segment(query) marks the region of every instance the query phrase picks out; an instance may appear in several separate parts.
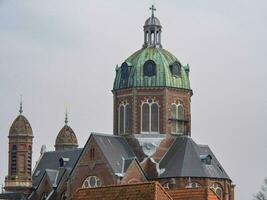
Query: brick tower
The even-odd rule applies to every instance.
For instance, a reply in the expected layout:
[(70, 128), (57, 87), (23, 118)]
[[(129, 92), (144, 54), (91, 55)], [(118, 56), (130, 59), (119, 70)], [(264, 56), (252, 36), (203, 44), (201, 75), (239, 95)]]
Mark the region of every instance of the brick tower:
[(31, 169), (32, 165), (32, 146), (33, 134), (32, 129), (29, 122), (26, 117), (22, 115), (23, 110), (22, 109), (22, 102), (20, 102), (20, 106), (19, 115), (14, 121), (11, 126), (9, 132), (9, 155), (8, 170), (8, 174), (5, 179), (5, 190), (11, 192), (16, 192), (29, 193), (31, 189), (32, 185)]
[(145, 133), (181, 135), (191, 135), (191, 112), (190, 108), (192, 92), (190, 88), (189, 75), (189, 65), (182, 65), (180, 61), (172, 54), (163, 48), (161, 42), (162, 27), (158, 18), (154, 16), (155, 7), (151, 6), (152, 14), (145, 22), (144, 27), (144, 43), (142, 48), (133, 54), (122, 63), (121, 66), (116, 68), (116, 75), (113, 88), (114, 104), (114, 134), (119, 135), (127, 135)]

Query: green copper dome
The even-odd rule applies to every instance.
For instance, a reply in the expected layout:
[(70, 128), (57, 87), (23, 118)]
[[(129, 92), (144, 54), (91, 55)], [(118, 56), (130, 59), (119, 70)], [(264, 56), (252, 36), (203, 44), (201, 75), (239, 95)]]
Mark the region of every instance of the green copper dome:
[(189, 76), (189, 66), (187, 65), (183, 66), (176, 57), (166, 50), (162, 48), (154, 47), (147, 47), (140, 50), (136, 52), (127, 59), (125, 61), (121, 66), (116, 68), (116, 75), (114, 83), (113, 90), (117, 90), (122, 89), (138, 87), (170, 87), (175, 88), (190, 89)]

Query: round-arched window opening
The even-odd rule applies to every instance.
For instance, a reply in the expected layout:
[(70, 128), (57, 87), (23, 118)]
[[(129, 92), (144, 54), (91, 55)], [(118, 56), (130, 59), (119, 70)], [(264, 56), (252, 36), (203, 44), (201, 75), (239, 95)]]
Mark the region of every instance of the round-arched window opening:
[(88, 177), (87, 177), (83, 183), (82, 188), (91, 188), (100, 187), (102, 184), (100, 179), (96, 176), (90, 176)]
[(181, 64), (177, 62), (176, 62), (170, 66), (170, 68), (172, 75), (176, 77), (180, 77), (181, 75)]
[(147, 77), (155, 76), (156, 74), (156, 65), (154, 61), (153, 60), (149, 60), (144, 63), (143, 72), (144, 76), (149, 76)]
[(223, 190), (221, 186), (219, 186), (221, 185), (217, 183), (213, 183), (210, 187), (219, 198), (220, 199), (222, 199), (223, 195)]
[(128, 77), (128, 65), (125, 61), (123, 64), (122, 62), (121, 71), (121, 78), (123, 79), (127, 79)]

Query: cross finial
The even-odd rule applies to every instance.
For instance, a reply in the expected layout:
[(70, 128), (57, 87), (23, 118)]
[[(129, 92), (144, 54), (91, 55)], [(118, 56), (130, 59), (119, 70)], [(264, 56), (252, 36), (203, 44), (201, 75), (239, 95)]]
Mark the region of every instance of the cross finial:
[(150, 9), (152, 13), (152, 17), (154, 17), (154, 11), (156, 11), (156, 9), (154, 5), (153, 5), (148, 9)]
[(68, 120), (68, 114), (67, 107), (66, 105), (65, 116), (65, 123), (67, 126)]
[(20, 95), (20, 107), (19, 112), (21, 115), (23, 111), (22, 106), (22, 95)]

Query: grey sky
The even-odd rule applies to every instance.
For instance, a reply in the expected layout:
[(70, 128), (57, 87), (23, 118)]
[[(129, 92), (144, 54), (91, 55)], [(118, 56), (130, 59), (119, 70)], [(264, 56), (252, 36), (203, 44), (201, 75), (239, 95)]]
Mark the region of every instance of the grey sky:
[(7, 173), (8, 133), (10, 125), (18, 114), (19, 104), (19, 94), (23, 94), (25, 116), (29, 119), (34, 132), (34, 162), (38, 159), (41, 145), (46, 144), (49, 150), (53, 149), (54, 142), (57, 134), (64, 124), (64, 110), (67, 103), (69, 111), (70, 125), (76, 133), (80, 146), (84, 145), (91, 131), (112, 133), (112, 96), (111, 92), (116, 64), (120, 64), (135, 51), (142, 47), (143, 39), (142, 25), (150, 14), (148, 7), (154, 2), (157, 8), (156, 16), (160, 18), (163, 27), (162, 42), (164, 47), (178, 57), (184, 65), (189, 63), (191, 84), (194, 94), (192, 98), (192, 136), (197, 143), (208, 144), (212, 149), (236, 185), (236, 199), (251, 200), (251, 195), (259, 189), (264, 177), (267, 177), (267, 76), (266, 56), (267, 36), (267, 0), (229, 0), (219, 1), (215, 0), (153, 1), (136, 0), (132, 1), (114, 0), (110, 1), (98, 0), (29, 0), (25, 1), (13, 0), (0, 0), (0, 131), (1, 135), (0, 158), (0, 183), (4, 182), (4, 177)]

